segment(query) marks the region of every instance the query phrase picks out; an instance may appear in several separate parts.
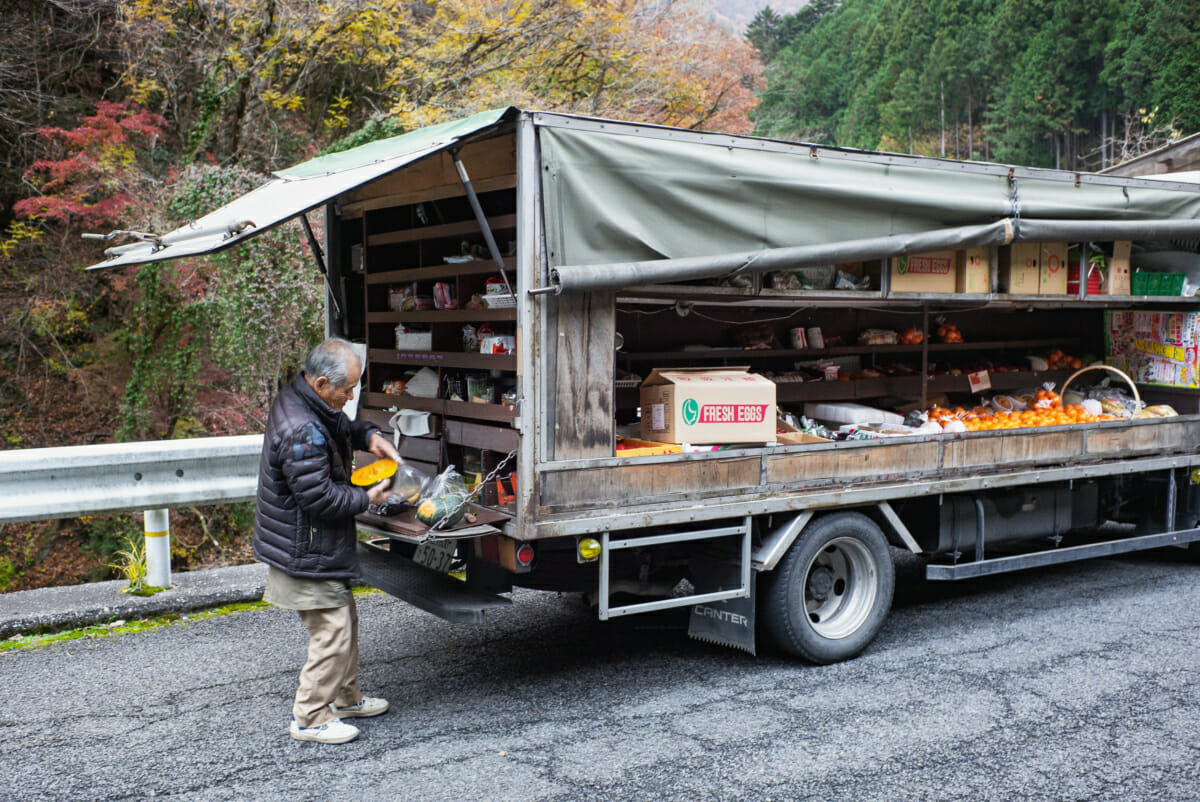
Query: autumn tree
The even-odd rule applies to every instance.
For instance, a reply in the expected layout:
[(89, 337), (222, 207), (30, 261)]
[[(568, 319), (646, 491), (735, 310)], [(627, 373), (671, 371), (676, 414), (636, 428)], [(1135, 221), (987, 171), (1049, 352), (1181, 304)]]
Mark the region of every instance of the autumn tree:
[(382, 133), (393, 133), (496, 106), (513, 104), (682, 125), (744, 130), (760, 69), (753, 51), (744, 42), (699, 17), (687, 4), (658, 0), (445, 0), (435, 3), (382, 0), (369, 4), (321, 0), (303, 3), (280, 0), (126, 0), (120, 4), (126, 92), (175, 122), (190, 157), (211, 153), (221, 162), (270, 169), (291, 163), (324, 144), (374, 120)]

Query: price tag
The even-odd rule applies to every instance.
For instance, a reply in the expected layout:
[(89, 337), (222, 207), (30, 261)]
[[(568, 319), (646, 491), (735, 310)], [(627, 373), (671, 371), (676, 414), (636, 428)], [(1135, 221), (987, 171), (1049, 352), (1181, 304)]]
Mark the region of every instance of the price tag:
[(968, 374), (971, 393), (979, 393), (991, 388), (989, 372), (984, 370)]

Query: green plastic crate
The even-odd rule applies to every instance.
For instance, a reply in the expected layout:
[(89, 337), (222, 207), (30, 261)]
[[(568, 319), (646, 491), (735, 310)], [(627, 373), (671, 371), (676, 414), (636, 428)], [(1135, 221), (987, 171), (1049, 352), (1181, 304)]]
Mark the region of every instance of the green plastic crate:
[(1186, 275), (1185, 273), (1160, 273), (1159, 277), (1156, 294), (1164, 296), (1182, 296)]
[(1186, 274), (1179, 273), (1137, 272), (1131, 275), (1131, 294), (1136, 296), (1140, 295), (1155, 296), (1178, 296), (1182, 295)]

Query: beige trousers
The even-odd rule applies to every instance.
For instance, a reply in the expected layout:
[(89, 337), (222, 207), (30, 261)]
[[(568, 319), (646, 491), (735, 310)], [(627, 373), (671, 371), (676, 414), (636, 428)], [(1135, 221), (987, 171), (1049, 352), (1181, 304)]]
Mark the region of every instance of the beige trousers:
[(305, 728), (320, 726), (334, 717), (329, 707), (331, 703), (341, 707), (357, 704), (362, 698), (357, 677), (358, 651), (358, 619), (355, 601), (352, 595), (350, 601), (344, 607), (297, 611), (310, 636), (306, 663), (301, 672), (293, 707), (293, 715), (298, 725)]

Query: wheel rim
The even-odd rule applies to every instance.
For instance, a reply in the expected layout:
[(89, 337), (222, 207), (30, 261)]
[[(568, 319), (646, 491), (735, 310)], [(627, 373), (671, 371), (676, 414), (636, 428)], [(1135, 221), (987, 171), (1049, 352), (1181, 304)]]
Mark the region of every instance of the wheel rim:
[(804, 610), (810, 625), (818, 635), (831, 639), (839, 639), (852, 635), (864, 624), (873, 608), (877, 591), (877, 566), (873, 556), (865, 544), (855, 538), (840, 537), (832, 540), (813, 557), (806, 569), (804, 587)]

